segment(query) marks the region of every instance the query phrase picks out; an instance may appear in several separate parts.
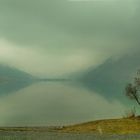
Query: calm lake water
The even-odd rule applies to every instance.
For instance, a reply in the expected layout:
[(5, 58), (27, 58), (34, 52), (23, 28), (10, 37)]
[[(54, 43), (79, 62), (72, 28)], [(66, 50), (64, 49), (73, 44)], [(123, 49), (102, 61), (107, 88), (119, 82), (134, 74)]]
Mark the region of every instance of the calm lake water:
[(119, 117), (122, 116), (125, 109), (125, 106), (117, 100), (111, 102), (106, 99), (99, 94), (93, 91), (87, 89), (75, 83), (69, 82), (38, 82), (26, 87), (8, 93), (0, 98), (0, 126), (46, 126), (63, 125), (79, 123), (99, 119)]
[[(111, 103), (106, 99), (97, 93), (93, 91), (87, 89), (75, 83), (69, 82), (38, 82), (26, 87), (14, 90), (5, 95), (1, 96), (0, 101), (0, 126), (53, 126), (60, 125), (58, 126), (84, 122), (98, 119), (111, 118), (121, 116), (121, 110), (123, 113), (124, 107), (118, 100)], [(53, 133), (47, 132), (43, 133), (31, 132), (0, 132), (0, 140), (106, 140), (111, 140), (113, 139), (118, 140), (124, 139), (124, 136), (99, 136), (92, 134), (73, 134)], [(140, 139), (140, 136), (125, 136), (126, 140)]]

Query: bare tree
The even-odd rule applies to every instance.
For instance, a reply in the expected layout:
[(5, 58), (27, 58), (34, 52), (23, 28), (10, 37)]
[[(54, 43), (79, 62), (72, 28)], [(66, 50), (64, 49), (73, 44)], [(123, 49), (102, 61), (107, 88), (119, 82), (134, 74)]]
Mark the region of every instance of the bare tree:
[(129, 83), (126, 87), (125, 90), (126, 94), (129, 98), (135, 100), (140, 106), (140, 70), (138, 70), (137, 73), (136, 77), (134, 78), (134, 82), (133, 83)]

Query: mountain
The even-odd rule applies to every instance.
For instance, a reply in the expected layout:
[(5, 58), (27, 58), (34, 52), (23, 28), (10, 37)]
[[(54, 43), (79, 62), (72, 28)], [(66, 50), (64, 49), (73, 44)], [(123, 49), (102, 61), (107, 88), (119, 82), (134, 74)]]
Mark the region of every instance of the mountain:
[(131, 82), (136, 72), (140, 67), (140, 57), (139, 52), (135, 52), (135, 53), (125, 55), (122, 57), (118, 59), (109, 58), (111, 59), (109, 59), (98, 67), (96, 68), (91, 68), (84, 72), (84, 73), (80, 78), (80, 82), (81, 80), (83, 85), (91, 90), (92, 90), (96, 91), (103, 96), (109, 99), (118, 98), (124, 98), (124, 89), (127, 83)]
[(29, 85), (34, 82), (35, 78), (29, 74), (25, 72), (12, 67), (6, 66), (1, 64), (0, 67), (0, 95), (3, 95), (7, 93), (13, 92), (20, 89), (25, 87)]

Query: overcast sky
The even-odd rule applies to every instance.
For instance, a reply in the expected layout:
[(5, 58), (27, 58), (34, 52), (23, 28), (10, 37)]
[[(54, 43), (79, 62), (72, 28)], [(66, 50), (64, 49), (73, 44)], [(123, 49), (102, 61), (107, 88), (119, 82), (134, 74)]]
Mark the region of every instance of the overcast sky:
[(118, 57), (130, 51), (132, 46), (133, 47), (137, 46), (139, 35), (139, 21), (138, 17), (140, 12), (139, 5), (139, 0), (86, 0), (84, 1), (76, 0), (9, 0), (0, 0), (0, 62), (16, 67), (34, 75), (42, 77), (57, 77), (76, 72), (80, 72), (81, 70), (85, 70), (91, 66), (98, 66), (111, 56)]

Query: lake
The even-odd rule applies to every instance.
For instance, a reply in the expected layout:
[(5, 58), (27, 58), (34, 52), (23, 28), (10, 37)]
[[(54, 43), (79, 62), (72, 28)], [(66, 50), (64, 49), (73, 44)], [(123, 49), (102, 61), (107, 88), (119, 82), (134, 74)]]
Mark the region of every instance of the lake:
[(120, 101), (116, 100), (111, 102), (103, 97), (99, 94), (73, 82), (60, 82), (37, 82), (31, 85), (18, 90), (13, 91), (5, 95), (0, 97), (0, 126), (46, 126), (65, 125), (78, 123), (90, 121), (98, 119), (113, 118), (122, 117), (123, 113), (124, 113), (125, 107)]

